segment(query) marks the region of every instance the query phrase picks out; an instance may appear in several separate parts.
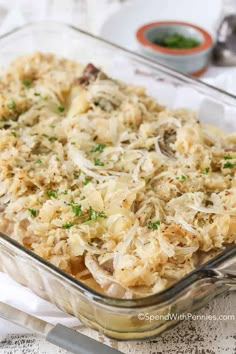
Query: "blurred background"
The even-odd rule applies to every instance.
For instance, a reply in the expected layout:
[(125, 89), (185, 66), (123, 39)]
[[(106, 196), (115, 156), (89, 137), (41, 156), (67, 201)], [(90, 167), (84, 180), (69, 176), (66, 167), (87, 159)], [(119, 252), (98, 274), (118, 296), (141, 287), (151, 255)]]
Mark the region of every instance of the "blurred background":
[[(127, 48), (141, 53), (148, 56), (148, 53), (143, 52), (135, 36), (137, 29), (144, 24), (156, 21), (170, 20), (179, 21), (184, 21), (199, 26), (208, 32), (212, 37), (215, 44), (218, 37), (217, 32), (222, 21), (227, 15), (236, 13), (236, 0), (141, 0), (42, 0), (38, 1), (28, 0), (0, 0), (0, 35), (8, 32), (17, 27), (30, 22), (50, 20), (71, 24)], [(211, 61), (207, 71), (200, 78), (214, 78), (218, 75), (229, 72), (234, 74), (234, 65), (219, 67)], [(236, 38), (236, 21), (233, 30)], [(219, 85), (222, 85), (221, 80)]]
[[(219, 3), (222, 3), (221, 14), (222, 18), (226, 14), (236, 11), (236, 4), (235, 0), (213, 0), (211, 1), (207, 0), (203, 1), (199, 0), (177, 0), (157, 0), (153, 1), (137, 0), (42, 0), (38, 1), (28, 0), (0, 0), (0, 33), (7, 31), (18, 25), (31, 21), (50, 19), (69, 23), (98, 35), (111, 16), (128, 6), (133, 6), (138, 7), (138, 12), (141, 8), (146, 12), (139, 12), (145, 22), (147, 18), (146, 13), (149, 13), (149, 19), (156, 18), (156, 19), (163, 18), (163, 14), (171, 19), (176, 14), (183, 19), (190, 21), (191, 17), (195, 18), (197, 23), (202, 24), (202, 17), (209, 17), (209, 22), (212, 22), (212, 11), (214, 16), (219, 9)], [(131, 22), (134, 20), (135, 14), (126, 9), (122, 13), (128, 13)], [(195, 14), (195, 6), (200, 9), (201, 15)], [(153, 14), (153, 2), (155, 5), (155, 11)], [(120, 20), (123, 17), (118, 16)]]

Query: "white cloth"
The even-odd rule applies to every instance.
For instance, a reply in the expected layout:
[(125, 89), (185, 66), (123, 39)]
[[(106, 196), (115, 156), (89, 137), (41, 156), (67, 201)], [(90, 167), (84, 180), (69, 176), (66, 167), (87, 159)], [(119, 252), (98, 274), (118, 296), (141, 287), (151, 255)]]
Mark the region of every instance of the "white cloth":
[[(0, 272), (0, 301), (6, 303), (35, 316), (39, 318), (52, 324), (60, 323), (69, 327), (77, 327), (81, 324), (78, 319), (67, 314), (58, 309), (56, 306), (42, 299), (37, 296), (29, 289), (19, 284), (13, 280), (7, 275)], [(0, 341), (5, 338), (6, 335), (11, 334), (21, 334), (30, 333), (27, 330), (2, 319), (0, 321)]]

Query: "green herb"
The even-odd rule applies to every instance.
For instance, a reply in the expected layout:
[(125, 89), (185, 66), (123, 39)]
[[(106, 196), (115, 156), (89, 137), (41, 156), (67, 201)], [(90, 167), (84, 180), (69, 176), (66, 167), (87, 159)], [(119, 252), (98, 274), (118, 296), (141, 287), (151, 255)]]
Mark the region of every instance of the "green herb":
[(46, 101), (50, 99), (50, 96), (46, 95), (48, 96), (44, 96), (43, 99), (44, 100)]
[(73, 145), (77, 144), (75, 142), (71, 142), (72, 146)]
[(65, 109), (64, 106), (60, 105), (58, 107), (57, 105), (57, 110), (62, 113), (62, 111), (63, 113)]
[(104, 148), (105, 150), (106, 145), (104, 144), (98, 144), (96, 145), (92, 148), (90, 152), (94, 153), (95, 152), (103, 152)]
[(67, 195), (68, 194), (68, 190), (64, 190), (62, 193), (62, 194)]
[(74, 174), (74, 178), (77, 179), (80, 177), (81, 172), (77, 172), (79, 173), (75, 172)]
[(30, 88), (32, 84), (32, 81), (28, 78), (24, 78), (26, 79), (22, 80), (22, 84), (27, 88)]
[(228, 161), (224, 164), (223, 168), (235, 168), (236, 167), (236, 163), (232, 163)]
[(173, 49), (188, 49), (196, 47), (200, 44), (200, 42), (194, 38), (188, 37), (186, 37), (179, 33), (171, 33), (173, 34), (168, 34), (164, 37), (153, 40), (153, 43), (163, 47), (165, 47)]
[(87, 177), (85, 177), (84, 181), (81, 182), (85, 185), (86, 185), (91, 182), (91, 178)]
[(14, 100), (11, 100), (8, 105), (7, 104), (8, 109), (12, 110), (16, 108), (16, 105)]
[(56, 136), (51, 136), (47, 139), (51, 142), (58, 140)]
[(99, 218), (106, 218), (106, 216), (104, 212), (103, 211), (101, 212), (95, 211), (90, 205), (89, 209), (89, 213), (88, 217), (86, 217), (85, 221), (96, 220)]
[(148, 229), (157, 230), (160, 225), (160, 221), (152, 221), (150, 220), (147, 225)]
[(52, 125), (51, 123), (50, 128), (55, 128), (57, 126), (53, 124)]
[(50, 136), (46, 134), (42, 134), (42, 136), (46, 138), (51, 142), (58, 140), (59, 139), (55, 136)]
[(204, 175), (207, 175), (209, 172), (209, 167), (206, 167), (203, 172)]
[(78, 223), (75, 222), (68, 222), (62, 225), (63, 230), (64, 229), (68, 229), (72, 227)]
[(94, 165), (97, 166), (104, 166), (104, 164), (99, 158), (95, 158), (94, 161)]
[(52, 190), (48, 190), (46, 193), (49, 198), (55, 198), (55, 200), (58, 196), (58, 193), (56, 191)]
[(82, 210), (81, 208), (83, 207), (79, 204), (75, 204), (71, 203), (70, 206), (71, 204), (72, 211), (77, 217), (81, 217), (83, 215)]
[(233, 156), (227, 155), (225, 157), (224, 155), (224, 160), (230, 160), (234, 158)]
[(18, 137), (17, 136), (16, 132), (12, 131), (11, 133), (14, 137)]
[(176, 177), (176, 180), (179, 180), (184, 181), (188, 178), (184, 175), (181, 175), (181, 177)]
[(41, 164), (43, 162), (41, 161), (43, 160), (39, 159), (35, 161), (35, 164)]
[(41, 96), (41, 94), (36, 92), (35, 91), (34, 96)]
[(36, 217), (36, 210), (34, 209), (29, 208), (28, 210), (30, 214), (32, 217)]

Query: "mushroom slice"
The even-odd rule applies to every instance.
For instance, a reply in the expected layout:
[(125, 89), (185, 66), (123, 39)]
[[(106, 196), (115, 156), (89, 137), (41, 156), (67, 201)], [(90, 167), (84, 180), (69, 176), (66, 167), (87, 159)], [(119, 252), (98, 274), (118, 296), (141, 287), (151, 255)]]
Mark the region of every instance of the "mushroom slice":
[(98, 76), (101, 71), (101, 70), (96, 67), (91, 63), (89, 63), (85, 68), (81, 76), (77, 79), (77, 83), (78, 83), (81, 85), (88, 85), (91, 81), (95, 81), (96, 80)]
[(159, 144), (161, 152), (168, 157), (175, 157), (175, 152), (172, 148), (171, 145), (174, 144), (174, 143), (176, 139), (176, 132), (174, 129), (170, 129), (172, 130), (165, 131), (161, 139), (160, 140)]

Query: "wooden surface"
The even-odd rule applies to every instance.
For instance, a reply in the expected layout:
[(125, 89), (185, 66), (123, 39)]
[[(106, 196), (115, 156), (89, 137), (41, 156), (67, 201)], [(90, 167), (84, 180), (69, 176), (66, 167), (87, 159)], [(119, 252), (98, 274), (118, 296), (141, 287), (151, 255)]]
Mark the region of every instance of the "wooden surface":
[[(215, 300), (206, 308), (201, 310), (198, 314), (207, 315), (233, 315), (235, 319), (210, 321), (205, 319), (195, 321), (191, 320), (183, 322), (175, 328), (153, 340), (141, 343), (132, 342), (128, 343), (116, 343), (89, 329), (82, 327), (81, 332), (116, 348), (124, 353), (137, 354), (141, 353), (150, 354), (236, 354), (236, 296), (232, 293)], [(29, 20), (33, 19), (37, 16), (33, 9), (44, 5), (44, 11), (40, 12), (41, 19), (46, 12), (48, 17), (59, 19), (63, 16), (68, 20), (71, 15), (71, 22), (96, 33), (102, 21), (111, 13), (121, 6), (126, 0), (55, 0), (41, 1), (37, 2), (31, 0), (31, 7), (25, 7), (25, 18)], [(0, 344), (0, 354), (65, 354), (67, 352), (47, 343), (41, 338), (33, 334), (23, 336), (13, 335), (6, 337)], [(236, 9), (236, 0), (226, 0), (227, 7), (232, 11), (233, 5)], [(28, 0), (8, 0), (12, 7), (14, 3), (24, 2), (25, 5)], [(67, 13), (64, 9), (65, 2), (67, 5)], [(55, 9), (57, 9), (57, 14), (55, 17)], [(4, 2), (0, 0), (0, 5)]]

